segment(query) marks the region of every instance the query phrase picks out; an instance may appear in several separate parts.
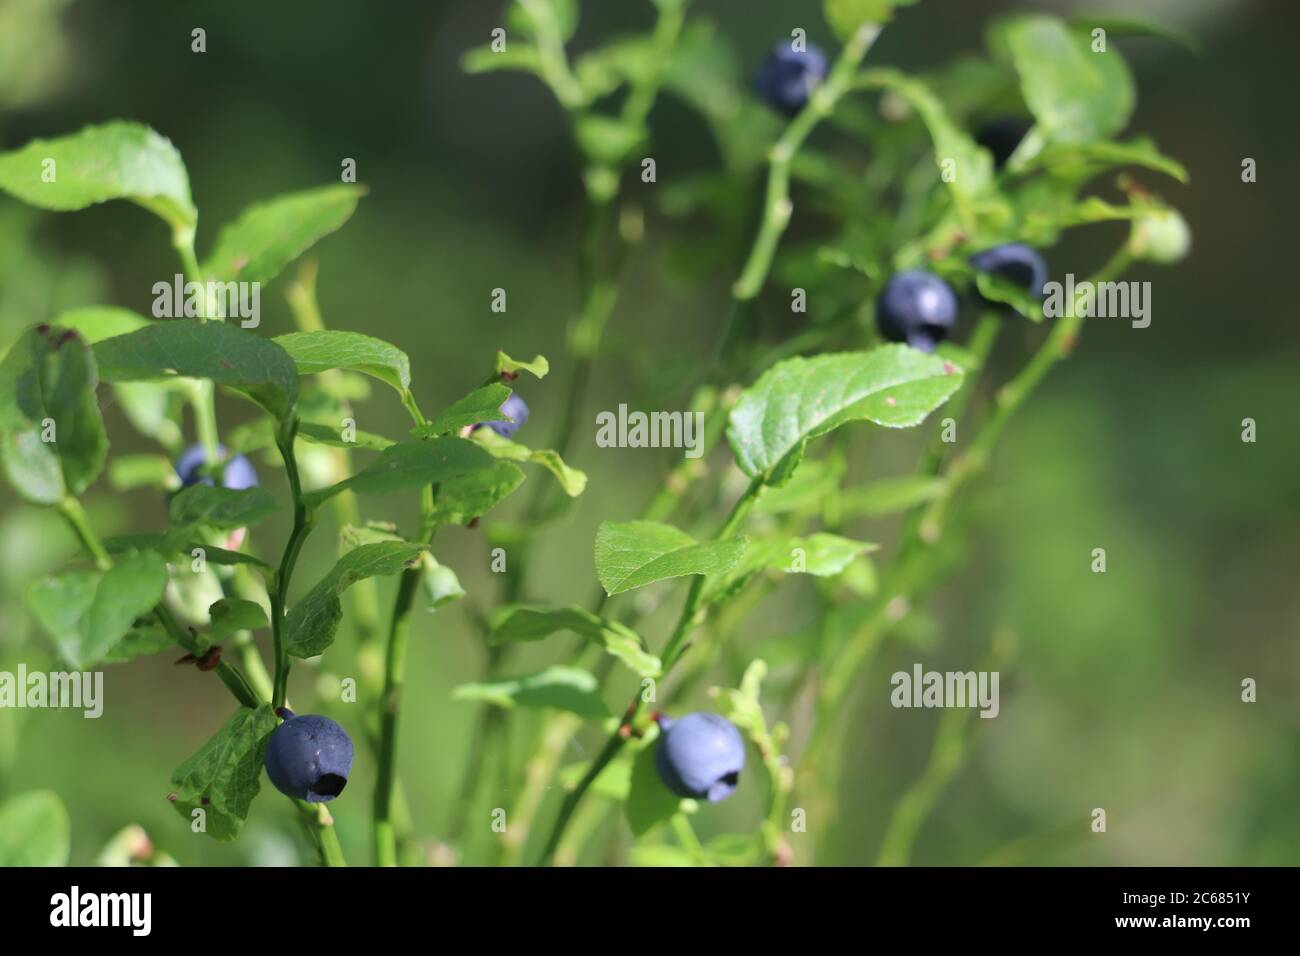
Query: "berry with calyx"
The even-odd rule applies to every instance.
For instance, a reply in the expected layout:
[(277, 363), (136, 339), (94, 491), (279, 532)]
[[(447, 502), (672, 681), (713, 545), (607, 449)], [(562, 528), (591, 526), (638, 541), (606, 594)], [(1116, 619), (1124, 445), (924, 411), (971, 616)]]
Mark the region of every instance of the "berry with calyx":
[(725, 799), (735, 791), (745, 760), (744, 743), (740, 733), (732, 723), (719, 715), (707, 712), (695, 712), (674, 720), (663, 715), (658, 718), (661, 733), (655, 756), (655, 764), (661, 779), (668, 789), (679, 796), (718, 802)]
[(270, 736), (264, 761), (268, 776), (275, 787), (286, 795), (312, 803), (328, 802), (339, 795), (347, 783), (354, 757), (353, 742), (341, 726), (329, 718), (318, 715), (297, 716), (284, 707), (277, 711), (285, 720)]
[(758, 72), (755, 81), (756, 92), (761, 99), (779, 112), (792, 116), (803, 110), (812, 92), (825, 78), (827, 71), (826, 57), (818, 47), (808, 45), (803, 51), (796, 51), (788, 41), (777, 44)]
[(978, 271), (997, 276), (1021, 287), (1034, 296), (1041, 296), (1047, 281), (1047, 266), (1041, 255), (1034, 248), (1022, 243), (1009, 243), (985, 250), (970, 257), (970, 264)]
[[(209, 464), (205, 447), (200, 444), (195, 444), (186, 449), (177, 459), (174, 466), (183, 488), (200, 483), (210, 485), (214, 484), (213, 478), (202, 470)], [(222, 486), (232, 490), (241, 490), (259, 486), (259, 480), (256, 472), (247, 458), (239, 453), (227, 460), (222, 471)], [(218, 446), (218, 455), (224, 458), (226, 454), (225, 446)]]
[(484, 422), (479, 423), (473, 428), (487, 427), (504, 438), (511, 438), (529, 419), (529, 410), (524, 400), (517, 393), (513, 393), (500, 405), (500, 410), (507, 420)]
[(922, 351), (931, 352), (939, 342), (946, 338), (956, 323), (958, 308), (957, 298), (951, 287), (935, 274), (921, 270), (907, 270), (896, 274), (887, 282), (876, 302), (876, 321), (882, 336), (889, 341), (904, 342)]

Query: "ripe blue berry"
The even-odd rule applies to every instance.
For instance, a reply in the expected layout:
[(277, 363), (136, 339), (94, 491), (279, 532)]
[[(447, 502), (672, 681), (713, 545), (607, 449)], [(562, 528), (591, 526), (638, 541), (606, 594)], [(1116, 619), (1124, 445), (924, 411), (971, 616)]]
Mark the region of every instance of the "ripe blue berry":
[(523, 399), (517, 393), (513, 393), (500, 405), (500, 411), (509, 419), (514, 421), (504, 420), (478, 423), (475, 428), (486, 426), (504, 438), (511, 438), (529, 419), (529, 410)]
[(1003, 117), (991, 120), (983, 125), (978, 131), (975, 138), (977, 143), (992, 153), (996, 170), (1000, 169), (1014, 152), (1028, 131), (1031, 124), (1022, 119), (1013, 117)]
[(1032, 295), (1041, 297), (1047, 280), (1047, 266), (1041, 255), (1031, 247), (1022, 243), (1010, 243), (985, 250), (972, 256), (969, 261), (976, 270), (998, 276), (1022, 287)]
[(759, 98), (780, 112), (792, 116), (804, 108), (813, 89), (823, 81), (827, 72), (827, 62), (823, 51), (809, 44), (804, 51), (794, 51), (789, 42), (783, 41), (776, 45), (756, 76), (755, 88)]
[[(200, 483), (213, 485), (214, 481), (211, 477), (202, 473), (202, 469), (209, 463), (205, 448), (199, 443), (186, 449), (177, 460), (174, 466), (184, 488)], [(241, 490), (258, 486), (259, 480), (254, 468), (245, 456), (237, 454), (229, 459), (225, 464), (222, 475), (222, 485), (228, 489)], [(218, 454), (224, 457), (227, 450), (222, 446), (218, 446)]]
[(722, 716), (707, 712), (696, 712), (674, 720), (665, 716), (659, 719), (661, 735), (655, 756), (655, 763), (661, 779), (667, 788), (679, 796), (719, 802), (734, 793), (745, 759), (744, 742), (737, 728)]
[(946, 337), (956, 322), (958, 307), (956, 295), (946, 282), (934, 274), (920, 270), (909, 270), (895, 274), (887, 283), (877, 299), (876, 308), (876, 321), (882, 336), (889, 341), (904, 342), (922, 351), (930, 352)]
[(282, 708), (279, 713), (286, 719), (270, 736), (265, 757), (265, 767), (272, 784), (285, 795), (312, 803), (327, 802), (338, 796), (346, 785), (353, 761), (354, 749), (350, 738), (340, 725), (327, 717), (316, 715), (295, 716), (291, 711)]

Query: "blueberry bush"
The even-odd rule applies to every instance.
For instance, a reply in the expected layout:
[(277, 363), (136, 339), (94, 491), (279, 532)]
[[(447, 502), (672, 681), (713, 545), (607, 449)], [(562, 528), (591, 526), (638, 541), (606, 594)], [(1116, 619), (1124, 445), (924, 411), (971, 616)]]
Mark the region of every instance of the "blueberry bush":
[[(183, 280), (169, 316), (146, 316), (108, 303), (45, 315), (6, 347), (0, 369), (0, 460), (14, 494), (60, 515), (82, 545), (80, 559), (31, 585), (26, 607), (69, 670), (115, 668), (147, 655), (170, 655), (229, 689), (231, 713), (166, 780), (139, 782), (166, 794), (180, 817), (166, 842), (184, 863), (183, 832), (236, 841), (265, 776), (293, 805), (323, 864), (345, 864), (334, 817), (370, 818), (370, 864), (411, 863), (418, 840), (434, 837), (470, 863), (547, 864), (584, 858), (615, 811), (633, 863), (702, 865), (814, 863), (792, 850), (791, 832), (828, 833), (837, 813), (846, 702), (879, 651), (971, 555), (968, 508), (1006, 428), (1083, 333), (1082, 309), (1045, 316), (1045, 283), (1065, 271), (1115, 281), (1133, 265), (1173, 263), (1189, 252), (1187, 225), (1165, 199), (1188, 175), (1150, 139), (1128, 131), (1135, 84), (1113, 39), (1160, 28), (1134, 19), (1017, 14), (990, 23), (985, 54), (923, 76), (903, 73), (872, 54), (903, 0), (825, 0), (821, 10), (837, 46), (817, 49), (797, 24), (762, 63), (741, 68), (724, 34), (683, 0), (653, 0), (649, 30), (573, 51), (579, 0), (512, 0), (489, 40), (461, 60), (468, 74), (512, 70), (518, 84), (541, 82), (565, 115), (587, 208), (577, 257), (581, 296), (566, 335), (549, 356), (565, 373), (557, 387), (548, 360), (484, 348), (462, 357), (461, 397), (442, 408), (424, 405), (419, 371), (446, 315), (394, 343), (366, 333), (364, 316), (324, 321), (311, 253), (367, 202), (367, 186), (348, 181), (270, 197), (210, 231), (194, 202), (187, 165), (166, 132), (131, 120), (108, 120), (0, 154), (3, 200), (66, 215), (112, 200), (134, 203), (162, 221)], [(572, 464), (593, 371), (608, 353), (631, 259), (647, 227), (640, 205), (651, 191), (661, 219), (681, 237), (671, 256), (684, 274), (731, 276), (730, 299), (687, 378), (708, 458), (678, 457), (650, 500), (604, 515), (592, 546), (595, 596), (587, 603), (556, 603), (529, 585), (530, 572), (555, 558), (552, 531), (581, 502), (589, 477)], [(482, 678), (456, 687), (452, 698), (476, 709), (468, 762), (439, 768), (463, 781), (445, 833), (417, 834), (398, 759), (411, 617), (464, 603), (486, 648)], [(901, 864), (969, 744), (970, 713), (954, 709), (941, 720), (928, 763), (892, 810), (880, 860)], [(695, 111), (712, 137), (713, 170), (676, 179), (656, 164), (651, 118), (665, 99)], [(59, 808), (23, 795), (0, 806), (0, 858), (58, 861)], [(773, 590), (807, 585), (816, 613), (751, 659), (738, 659), (731, 644)], [(96, 487), (155, 490), (167, 520), (129, 534), (102, 535), (83, 503)], [(862, 483), (845, 468), (849, 437), (881, 449), (913, 429), (929, 433), (914, 470)], [(470, 596), (440, 553), (440, 535), (455, 526), (482, 536), (495, 587)], [(1109, 259), (1090, 268), (1055, 258), (1064, 236), (1101, 222), (1126, 225)], [(239, 289), (274, 285), (285, 292), (297, 329), (274, 335), (234, 307)], [(692, 821), (743, 790), (764, 808), (747, 828), (701, 840)], [(409, 416), (409, 431), (386, 435), (362, 428), (372, 383)], [(152, 452), (113, 454), (102, 410), (113, 404)], [(862, 541), (848, 530), (862, 517), (895, 516), (896, 541)], [(332, 569), (315, 582), (294, 573), (309, 549), (339, 551)], [(1015, 669), (1014, 643), (975, 644), (993, 669)], [(989, 357), (999, 341), (1019, 357), (1011, 376), (990, 381)], [(798, 331), (773, 338), (771, 313), (793, 313)], [(789, 714), (811, 702), (812, 717), (795, 739)], [(274, 514), (289, 524), (282, 538), (260, 528)], [(8, 817), (26, 821), (27, 846), (14, 840)], [(492, 807), (476, 800), (490, 777)]]

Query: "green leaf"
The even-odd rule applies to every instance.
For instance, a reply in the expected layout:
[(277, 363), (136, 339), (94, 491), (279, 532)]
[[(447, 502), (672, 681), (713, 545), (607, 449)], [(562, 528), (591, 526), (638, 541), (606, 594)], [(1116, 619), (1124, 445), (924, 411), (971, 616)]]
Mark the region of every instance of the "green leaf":
[(41, 208), (64, 211), (83, 209), (91, 205), (115, 199), (130, 200), (163, 218), (175, 231), (192, 230), (197, 221), (197, 212), (192, 201), (187, 173), (178, 151), (171, 142), (143, 124), (115, 121), (103, 125), (87, 127), (75, 134), (49, 140), (33, 140), (20, 149), (0, 154), (0, 188), (17, 198)]
[(575, 126), (575, 137), (582, 152), (594, 163), (617, 167), (643, 140), (646, 132), (643, 128), (620, 119), (587, 112), (581, 116)]
[(544, 71), (542, 61), (537, 49), (520, 41), (508, 43), (506, 50), (495, 51), (489, 45), (468, 50), (461, 58), (461, 68), (470, 75), (503, 70), (516, 70), (541, 75)]
[(1203, 44), (1194, 34), (1155, 20), (1141, 17), (1099, 11), (1074, 13), (1071, 18), (1071, 26), (1090, 33), (1095, 27), (1106, 30), (1108, 40), (1113, 36), (1136, 36), (1160, 38), (1182, 46), (1189, 52), (1198, 55), (1203, 54)]
[(104, 657), (102, 664), (127, 663), (140, 657), (149, 656), (177, 647), (176, 643), (169, 632), (159, 625), (148, 625), (131, 629)]
[(60, 867), (66, 865), (70, 850), (71, 823), (63, 803), (55, 793), (46, 789), (19, 794), (0, 804), (0, 867)]
[(698, 866), (697, 858), (693, 853), (679, 846), (668, 844), (635, 844), (629, 848), (629, 864), (634, 867), (647, 868), (685, 868)]
[(60, 328), (69, 328), (77, 332), (84, 340), (92, 345), (105, 339), (133, 332), (152, 324), (150, 320), (128, 309), (111, 306), (90, 306), (62, 312), (52, 324)]
[(242, 392), (277, 418), (283, 419), (290, 414), (298, 395), (298, 373), (293, 361), (280, 346), (254, 333), (221, 321), (179, 319), (155, 323), (131, 333), (106, 339), (93, 346), (101, 377), (108, 382), (169, 379), (177, 376), (208, 379)]
[(758, 864), (761, 846), (758, 839), (753, 835), (745, 834), (722, 834), (710, 840), (705, 846), (707, 856), (714, 865), (725, 867), (748, 867)]
[(78, 496), (100, 475), (107, 454), (108, 442), (95, 394), (97, 374), (91, 350), (75, 332), (42, 326), (28, 331), (0, 362), (0, 457), (9, 480), (24, 499), (43, 504), (55, 504), (67, 496)]
[(946, 361), (902, 344), (888, 344), (866, 352), (825, 354), (809, 358), (796, 357), (782, 361), (763, 374), (754, 385), (744, 391), (729, 415), (728, 438), (741, 470), (751, 477), (770, 474), (787, 455), (809, 440), (825, 434), (850, 421), (865, 419), (886, 427), (907, 427), (916, 425), (954, 393), (962, 382), (962, 372)]
[(745, 550), (746, 539), (737, 538), (701, 543), (671, 525), (648, 521), (607, 522), (600, 524), (595, 543), (595, 559), (598, 579), (608, 595), (612, 595), (667, 579), (686, 575), (723, 573), (737, 564)]
[(269, 627), (268, 619), (262, 606), (252, 601), (229, 598), (224, 598), (210, 605), (209, 612), (210, 626), (208, 640), (213, 643), (219, 643), (239, 631), (254, 631)]
[(553, 29), (561, 42), (567, 42), (576, 31), (580, 16), (579, 0), (516, 0), (507, 10), (506, 24), (510, 34), (517, 34), (531, 38), (537, 36), (539, 30)]
[(170, 522), (174, 528), (189, 529), (201, 527), (227, 531), (256, 524), (281, 507), (276, 498), (260, 487), (234, 489), (203, 484), (196, 484), (182, 490), (172, 498), (169, 507)]
[(644, 642), (636, 632), (621, 623), (601, 617), (577, 606), (550, 609), (530, 606), (515, 606), (504, 610), (491, 632), (490, 639), (495, 643), (538, 641), (556, 632), (570, 631), (601, 646), (603, 650), (617, 658), (642, 677), (658, 677), (662, 669), (661, 660), (644, 649)]
[(1138, 137), (1125, 142), (1103, 140), (1082, 144), (1047, 146), (1025, 166), (1029, 169), (1041, 167), (1055, 175), (1073, 182), (1080, 182), (1100, 172), (1117, 167), (1131, 165), (1146, 168), (1169, 176), (1185, 184), (1189, 182), (1189, 176), (1184, 166), (1160, 152), (1152, 139), (1145, 137)]
[(977, 228), (978, 204), (995, 193), (992, 155), (980, 146), (959, 126), (951, 119), (943, 105), (924, 83), (893, 70), (870, 70), (866, 75), (872, 83), (891, 90), (909, 102), (925, 124), (933, 140), (936, 163), (942, 165), (951, 161), (952, 177), (944, 177), (963, 222), (972, 230)]
[(398, 443), (384, 449), (380, 456), (355, 475), (330, 487), (304, 496), (314, 506), (347, 488), (361, 494), (386, 494), (418, 488), (460, 477), (494, 466), (495, 460), (476, 443), (456, 437), (443, 437), (430, 440)]
[(310, 658), (318, 655), (332, 644), (343, 614), (340, 596), (351, 585), (365, 578), (398, 574), (417, 565), (426, 549), (423, 545), (397, 541), (362, 545), (344, 555), (335, 565), (287, 615), (285, 623), (285, 646), (288, 653), (298, 658)]
[(842, 491), (838, 494), (838, 507), (840, 516), (845, 520), (862, 516), (876, 516), (897, 513), (933, 500), (942, 494), (946, 483), (942, 478), (914, 475), (895, 478), (882, 479)]
[[(397, 443), (381, 435), (360, 430), (355, 430), (353, 442), (344, 440), (341, 431), (333, 426), (312, 422), (302, 422), (299, 427), (297, 437), (308, 442), (341, 448), (363, 448), (375, 451), (382, 451)], [(246, 433), (249, 438), (260, 442), (263, 436), (256, 436), (251, 433)], [(270, 435), (270, 443), (274, 442), (274, 436)]]
[(557, 451), (545, 449), (536, 450), (500, 436), (490, 429), (484, 428), (474, 431), (473, 441), (484, 448), (493, 456), (499, 459), (536, 464), (546, 469), (556, 478), (566, 495), (574, 497), (582, 493), (587, 483), (586, 473), (567, 465)]
[(270, 704), (263, 704), (255, 710), (241, 707), (202, 748), (178, 767), (170, 780), (175, 792), (168, 797), (179, 813), (192, 824), (196, 818), (195, 811), (202, 810), (207, 834), (220, 841), (230, 841), (237, 837), (253, 800), (260, 790), (260, 779), (267, 741), (278, 723)]
[(532, 361), (522, 361), (513, 359), (503, 351), (498, 351), (496, 359), (494, 379), (499, 378), (502, 374), (515, 375), (521, 371), (526, 371), (540, 379), (544, 378), (549, 372), (549, 363), (543, 355), (536, 355)]
[(485, 702), (501, 707), (550, 708), (572, 712), (584, 718), (606, 718), (612, 715), (599, 693), (599, 682), (590, 672), (570, 667), (554, 666), (526, 677), (460, 685), (452, 691), (453, 699)]
[(329, 330), (304, 331), (274, 337), (273, 341), (285, 349), (296, 364), (299, 374), (308, 375), (340, 368), (354, 370), (371, 376), (385, 382), (402, 394), (409, 389), (411, 379), (409, 358), (404, 352), (386, 341), (356, 332)]
[(323, 238), (340, 228), (352, 215), (360, 198), (366, 194), (365, 187), (354, 184), (336, 184), (281, 196), (248, 208), (234, 221), (221, 230), (214, 249), (202, 269), (205, 276), (218, 281), (269, 282), (288, 265)]
[(655, 763), (655, 752), (660, 740), (658, 735), (643, 744), (633, 761), (629, 792), (625, 806), (626, 818), (634, 836), (640, 837), (658, 825), (670, 819), (680, 808), (681, 800), (666, 787), (659, 776)]
[(839, 485), (845, 470), (845, 464), (841, 455), (825, 460), (814, 459), (803, 462), (786, 483), (779, 487), (769, 487), (754, 505), (756, 513), (774, 515), (791, 513), (805, 515), (820, 513), (837, 494)]
[(841, 40), (847, 40), (863, 23), (885, 24), (891, 20), (895, 8), (912, 5), (918, 0), (823, 0), (823, 12), (827, 22)]
[(435, 497), (432, 519), (438, 524), (465, 524), (486, 513), (516, 489), (524, 480), (523, 472), (515, 465), (507, 461), (499, 461), (486, 468), (441, 482)]
[(1059, 19), (1045, 15), (1023, 15), (1004, 20), (994, 28), (994, 42), (1006, 50), (1020, 78), (1022, 94), (1042, 137), (1050, 143), (1082, 144), (1107, 138), (1125, 127), (1136, 103), (1133, 79), (1120, 53), (1110, 45), (1105, 52), (1092, 52), (1088, 34), (1071, 29)]
[(139, 552), (128, 556), (106, 572), (77, 570), (35, 581), (28, 591), (28, 600), (34, 615), (54, 641), (62, 657), (74, 670), (85, 670), (104, 660), (140, 617), (149, 614), (162, 597), (167, 581), (166, 567), (160, 555), (152, 552)]
[(500, 421), (508, 419), (501, 411), (501, 406), (511, 394), (511, 389), (502, 383), (492, 382), (479, 388), (454, 403), (442, 412), (431, 422), (416, 429), (414, 433), (421, 437), (433, 437), (456, 432), (465, 427), (488, 421)]
[(789, 537), (749, 538), (747, 547), (739, 562), (727, 572), (711, 577), (704, 593), (704, 603), (711, 603), (732, 593), (746, 582), (751, 575), (766, 570), (804, 574), (820, 577), (831, 577), (840, 574), (860, 555), (877, 549), (877, 545), (850, 539), (826, 532), (820, 532), (804, 537)]

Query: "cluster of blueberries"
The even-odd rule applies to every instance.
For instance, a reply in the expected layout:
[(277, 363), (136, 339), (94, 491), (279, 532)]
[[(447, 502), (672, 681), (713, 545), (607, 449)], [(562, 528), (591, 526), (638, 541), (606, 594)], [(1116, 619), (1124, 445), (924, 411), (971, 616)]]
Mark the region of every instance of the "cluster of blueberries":
[[(661, 714), (656, 717), (661, 732), (655, 755), (656, 770), (665, 786), (677, 796), (720, 802), (735, 792), (745, 760), (745, 745), (739, 730), (725, 718), (712, 712), (695, 712), (675, 719)], [(345, 789), (355, 752), (350, 737), (336, 721), (322, 715), (297, 715), (281, 707), (282, 724), (270, 735), (264, 764), (272, 784), (286, 795), (312, 803), (331, 801)], [(951, 287), (941, 277), (922, 269), (897, 272), (885, 285), (876, 303), (877, 324), (884, 338), (930, 352), (949, 334), (956, 322), (959, 300)], [(760, 71), (755, 84), (759, 97), (786, 116), (798, 113), (827, 72), (827, 59), (815, 46), (797, 52), (787, 43), (779, 43)], [(1015, 283), (1032, 294), (1041, 295), (1048, 274), (1042, 257), (1026, 244), (1010, 243), (983, 250), (970, 258), (971, 267)], [(998, 167), (1005, 162), (1027, 131), (1019, 120), (997, 120), (981, 130), (976, 140), (992, 152)], [(529, 409), (522, 398), (513, 392), (501, 406), (504, 420), (479, 423), (508, 439), (528, 421)], [(202, 445), (189, 447), (175, 463), (183, 487), (214, 481), (204, 473), (208, 462)], [(256, 487), (259, 478), (246, 456), (236, 454), (225, 461), (220, 481), (229, 489)]]
[[(923, 351), (932, 351), (952, 330), (957, 320), (958, 300), (952, 288), (941, 277), (924, 270), (908, 270), (895, 274), (882, 289), (876, 304), (876, 322), (883, 337), (889, 341), (904, 342)], [(827, 58), (814, 45), (796, 51), (789, 42), (779, 42), (764, 63), (754, 82), (758, 96), (776, 111), (792, 117), (804, 108), (813, 90), (827, 77)], [(1039, 252), (1021, 243), (1011, 243), (985, 249), (970, 258), (972, 268), (1012, 282), (1034, 295), (1040, 297), (1047, 279), (1047, 267)], [(1001, 118), (983, 125), (975, 139), (993, 154), (996, 167), (1002, 167), (1028, 131), (1028, 124), (1017, 118)]]

